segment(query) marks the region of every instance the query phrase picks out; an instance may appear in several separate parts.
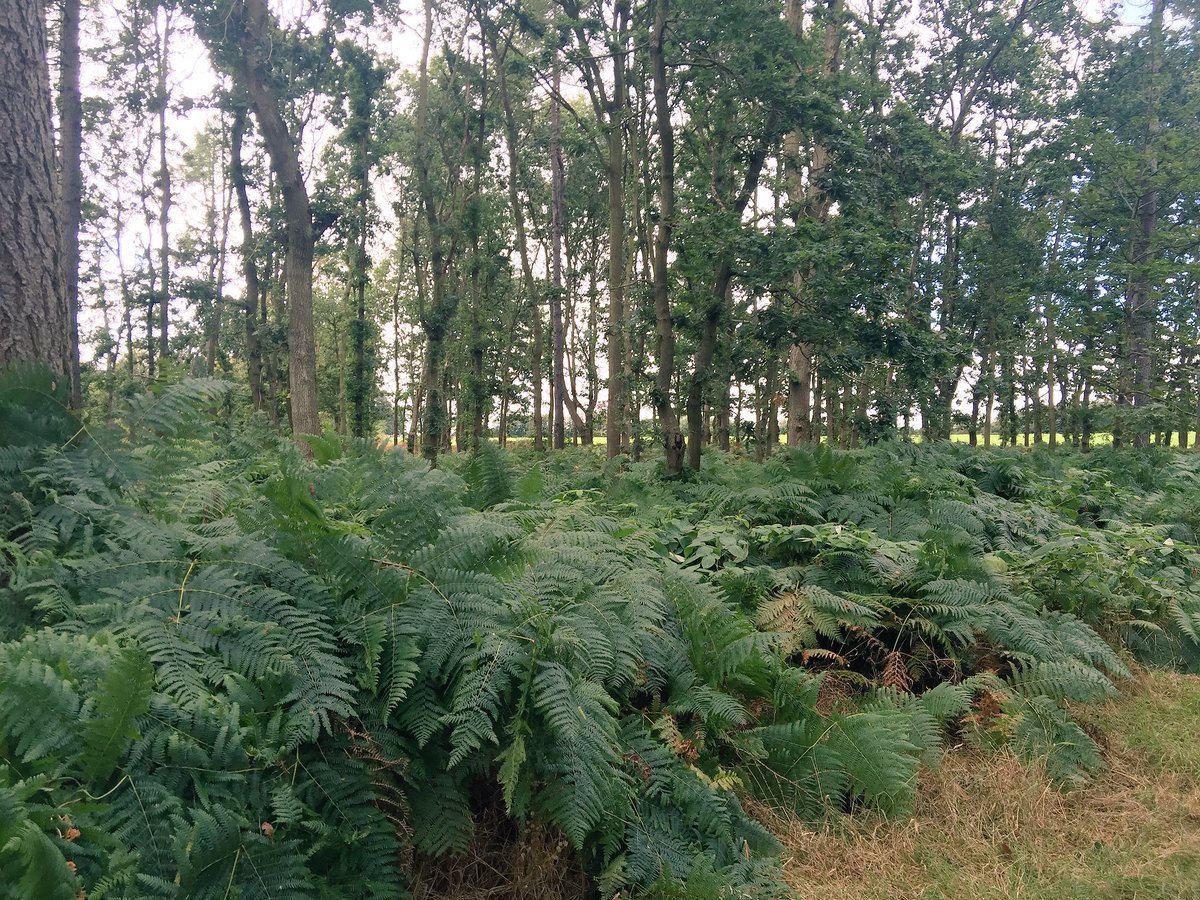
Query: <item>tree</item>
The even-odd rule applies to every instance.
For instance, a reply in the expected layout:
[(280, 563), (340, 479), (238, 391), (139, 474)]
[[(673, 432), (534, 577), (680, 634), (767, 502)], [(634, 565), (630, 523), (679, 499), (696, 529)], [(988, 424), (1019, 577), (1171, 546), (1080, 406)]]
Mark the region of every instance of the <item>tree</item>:
[(185, 0), (184, 6), (191, 12), (199, 32), (215, 62), (227, 70), (248, 96), (283, 197), (286, 225), (286, 277), (288, 311), (289, 399), (292, 429), (296, 434), (320, 434), (321, 428), (318, 414), (312, 281), (315, 239), (310, 200), (301, 167), (297, 143), (283, 115), (283, 102), (271, 77), (276, 27), (265, 0), (230, 0), (213, 5), (199, 0)]
[(34, 360), (47, 364), (55, 373), (68, 374), (68, 311), (66, 293), (61, 208), (56, 184), (46, 37), (42, 4), (23, 0), (0, 0), (0, 366), (20, 360)]
[[(609, 269), (607, 283), (609, 297), (608, 346), (608, 406), (606, 426), (607, 454), (612, 459), (628, 447), (627, 417), (630, 411), (628, 375), (629, 360), (625, 351), (626, 329), (626, 206), (625, 183), (626, 151), (625, 130), (629, 104), (627, 78), (632, 5), (630, 0), (613, 0), (608, 16), (603, 0), (592, 3), (584, 10), (578, 0), (559, 0), (576, 41), (570, 56), (578, 65), (597, 120), (603, 130), (605, 138), (604, 158), (608, 188)], [(603, 31), (604, 52), (596, 52), (596, 44), (602, 42), (588, 33), (588, 23)], [(604, 71), (599, 60), (611, 59), (611, 73)]]
[[(1151, 347), (1157, 311), (1152, 282), (1153, 241), (1158, 221), (1159, 192), (1157, 178), (1159, 164), (1157, 143), (1160, 139), (1160, 76), (1163, 52), (1163, 22), (1167, 0), (1153, 0), (1148, 28), (1148, 71), (1146, 81), (1142, 160), (1136, 184), (1137, 196), (1127, 258), (1131, 266), (1126, 308), (1128, 317), (1128, 360), (1132, 406), (1140, 411), (1150, 403), (1153, 372)], [(1134, 446), (1142, 448), (1149, 446), (1149, 433), (1145, 424), (1139, 422), (1134, 434)]]
[(63, 0), (61, 32), (59, 111), (62, 135), (60, 160), (61, 174), (62, 222), (64, 238), (63, 266), (69, 316), (69, 370), (72, 407), (82, 408), (79, 333), (79, 302), (80, 228), (83, 188), (81, 157), (82, 150), (83, 112), (80, 79), (80, 0)]
[[(656, 122), (660, 147), (659, 221), (655, 232), (652, 258), (654, 307), (656, 327), (658, 372), (655, 383), (654, 400), (663, 434), (667, 476), (672, 478), (681, 476), (685, 447), (673, 401), (671, 388), (674, 377), (675, 340), (669, 291), (668, 260), (675, 217), (675, 166), (674, 133), (669, 100), (664, 45), (670, 0), (657, 0), (654, 6), (654, 17), (649, 49), (650, 54)], [(692, 440), (698, 447), (699, 433), (692, 435)]]

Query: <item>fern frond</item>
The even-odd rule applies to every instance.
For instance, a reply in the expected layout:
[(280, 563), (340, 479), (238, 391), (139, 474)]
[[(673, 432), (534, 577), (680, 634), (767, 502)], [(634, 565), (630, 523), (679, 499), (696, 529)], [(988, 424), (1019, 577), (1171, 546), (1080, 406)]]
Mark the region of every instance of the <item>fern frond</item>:
[(87, 780), (103, 780), (112, 773), (129, 742), (137, 736), (133, 723), (148, 709), (154, 674), (148, 658), (138, 648), (124, 648), (116, 653), (116, 658), (91, 698), (90, 712), (81, 723), (82, 744), (80, 762), (82, 774)]

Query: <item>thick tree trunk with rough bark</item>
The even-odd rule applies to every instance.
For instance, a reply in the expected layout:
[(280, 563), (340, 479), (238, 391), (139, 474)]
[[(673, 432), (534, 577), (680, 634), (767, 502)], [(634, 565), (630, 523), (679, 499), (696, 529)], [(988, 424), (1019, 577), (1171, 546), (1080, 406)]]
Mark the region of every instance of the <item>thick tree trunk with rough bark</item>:
[(51, 119), (51, 103), (43, 5), (29, 0), (0, 0), (0, 367), (24, 359), (45, 363), (56, 373), (66, 376), (69, 366), (69, 316), (64, 273), (61, 204), (57, 185)]

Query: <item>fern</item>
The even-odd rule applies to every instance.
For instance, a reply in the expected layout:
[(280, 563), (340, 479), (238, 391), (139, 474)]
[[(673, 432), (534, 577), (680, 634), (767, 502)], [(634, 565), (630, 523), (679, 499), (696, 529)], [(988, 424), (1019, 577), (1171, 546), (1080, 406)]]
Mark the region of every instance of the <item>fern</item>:
[(73, 900), (78, 895), (79, 883), (61, 849), (47, 833), (52, 819), (52, 811), (36, 799), (49, 785), (45, 777), (10, 782), (10, 771), (0, 765), (0, 871), (6, 875), (0, 882), (0, 897), (11, 900), (35, 897), (50, 900)]
[(312, 441), (313, 459), (240, 418), (227, 385), (205, 380), (168, 385), (138, 398), (112, 429), (83, 431), (42, 375), (0, 375), (0, 754), (0, 860), (25, 895), (330, 897), (400, 896), (408, 854), (468, 853), (480, 814), (538, 820), (560, 831), (606, 895), (787, 896), (768, 857), (777, 846), (741, 805), (746, 795), (814, 817), (871, 807), (896, 816), (912, 807), (919, 765), (936, 765), (944, 740), (973, 707), (1002, 705), (993, 728), (1062, 783), (1078, 783), (1101, 762), (1095, 748), (1069, 716), (1070, 705), (1111, 695), (1129, 647), (1175, 660), (1200, 659), (1200, 602), (1192, 588), (1200, 525), (1162, 507), (1188, 508), (1200, 478), (1192, 463), (1159, 473), (1094, 455), (1065, 480), (1053, 462), (1011, 453), (986, 458), (949, 447), (894, 447), (846, 455), (820, 446), (783, 451), (759, 468), (715, 453), (702, 476), (666, 485), (653, 463), (602, 462), (584, 451), (534, 457), (487, 448), (435, 472), (418, 460), (328, 436)]
[(1006, 711), (1016, 716), (1016, 725), (1012, 733), (1012, 745), (1031, 761), (1044, 763), (1047, 775), (1055, 782), (1068, 786), (1080, 786), (1088, 777), (1103, 769), (1103, 761), (1095, 744), (1078, 725), (1070, 721), (1063, 709), (1046, 696), (1019, 697), (1006, 704)]
[(135, 720), (147, 711), (153, 679), (153, 671), (147, 657), (135, 648), (126, 648), (117, 652), (117, 657), (106, 673), (93, 697), (90, 713), (84, 717), (81, 726), (82, 748), (80, 762), (81, 772), (85, 779), (101, 781), (107, 778), (115, 769), (129, 742), (138, 736), (133, 729)]

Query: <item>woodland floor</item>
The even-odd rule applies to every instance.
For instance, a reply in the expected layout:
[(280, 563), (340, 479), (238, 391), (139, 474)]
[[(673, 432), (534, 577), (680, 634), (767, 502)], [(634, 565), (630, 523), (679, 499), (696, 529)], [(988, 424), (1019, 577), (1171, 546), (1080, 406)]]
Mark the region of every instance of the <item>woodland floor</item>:
[(814, 830), (813, 825), (762, 816), (785, 843), (784, 859), (788, 882), (801, 898), (1043, 898), (1047, 900), (1180, 900), (1200, 897), (1200, 677), (1153, 673), (1125, 685), (1120, 699), (1076, 713), (1102, 749), (1109, 769), (1084, 788), (1063, 794), (1008, 754), (952, 749), (937, 772), (925, 772), (915, 817), (891, 823), (860, 816)]

